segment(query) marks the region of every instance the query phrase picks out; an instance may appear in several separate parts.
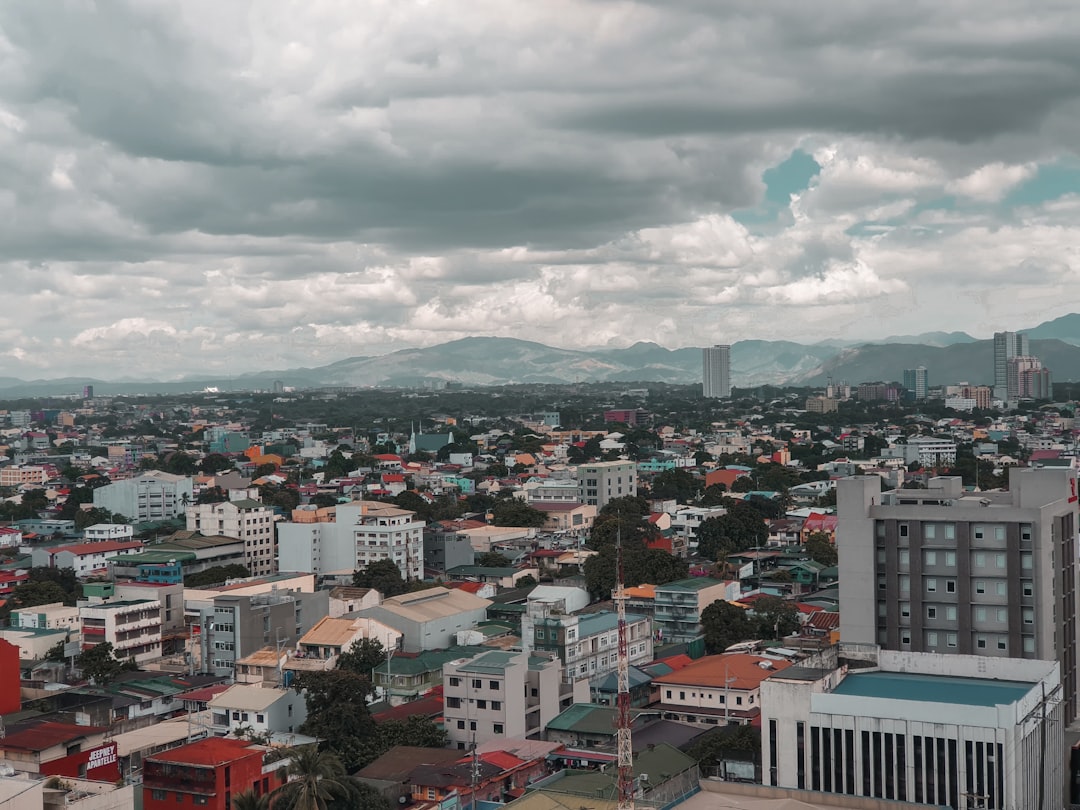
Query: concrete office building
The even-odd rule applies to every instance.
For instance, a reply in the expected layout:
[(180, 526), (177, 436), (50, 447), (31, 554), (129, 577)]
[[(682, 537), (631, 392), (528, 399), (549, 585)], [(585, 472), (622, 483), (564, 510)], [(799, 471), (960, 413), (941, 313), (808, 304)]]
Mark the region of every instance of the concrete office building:
[(960, 478), (931, 478), (928, 489), (881, 492), (877, 476), (845, 478), (837, 483), (840, 626), (841, 642), (879, 644), (885, 649), (1059, 661), (1065, 697), (1066, 723), (1077, 717), (1077, 541), (1078, 515), (1076, 471), (1058, 468), (1036, 469), (1011, 467), (1008, 491), (965, 492)]
[(993, 337), (994, 353), (994, 397), (1004, 401), (1016, 398), (1009, 396), (1008, 381), (1008, 364), (1011, 359), (1021, 356), (1030, 356), (1029, 338), (1025, 333), (1005, 332), (996, 332)]
[(191, 477), (175, 475), (154, 469), (134, 478), (115, 482), (95, 489), (93, 495), (93, 506), (123, 515), (134, 523), (172, 519), (183, 514), (189, 503), (194, 503), (193, 484)]
[(451, 744), (463, 750), (474, 742), (481, 744), (500, 738), (538, 737), (550, 721), (575, 702), (588, 702), (587, 681), (579, 681), (577, 685), (563, 684), (560, 661), (550, 653), (491, 651), (472, 658), (449, 662), (443, 667), (444, 723)]
[(387, 598), (380, 605), (359, 611), (358, 616), (374, 619), (402, 633), (402, 651), (410, 653), (448, 648), (454, 644), (458, 632), (471, 629), (486, 619), (488, 606), (492, 604), (490, 600), (480, 598), (463, 590), (433, 587), (428, 589)]
[(703, 349), (703, 396), (707, 398), (726, 398), (731, 396), (730, 351), (730, 345), (716, 345)]
[(763, 775), (766, 785), (944, 807), (1007, 810), (1022, 808), (1053, 810), (1065, 807), (1064, 722), (1057, 662), (880, 651), (868, 668), (825, 669), (794, 666), (768, 677), (761, 685), (762, 749)]
[(577, 469), (579, 496), (579, 502), (596, 507), (599, 512), (611, 499), (637, 495), (637, 471), (635, 462), (627, 460), (600, 462), (580, 465)]
[(116, 657), (122, 660), (131, 659), (140, 664), (160, 658), (162, 654), (161, 603), (156, 598), (83, 605), (79, 607), (83, 652), (101, 643), (110, 643)]

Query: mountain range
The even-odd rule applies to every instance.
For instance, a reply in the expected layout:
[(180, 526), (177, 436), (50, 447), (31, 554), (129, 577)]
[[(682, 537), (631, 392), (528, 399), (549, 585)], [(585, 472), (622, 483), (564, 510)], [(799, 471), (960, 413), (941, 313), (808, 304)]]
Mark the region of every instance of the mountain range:
[[(565, 349), (513, 338), (471, 337), (429, 347), (404, 349), (380, 356), (355, 356), (321, 367), (254, 372), (226, 379), (194, 377), (174, 382), (138, 381), (108, 381), (86, 378), (29, 381), (0, 376), (0, 399), (77, 393), (85, 384), (93, 385), (97, 394), (185, 393), (216, 387), (223, 390), (271, 390), (276, 380), (296, 389), (332, 386), (387, 387), (413, 387), (440, 381), (455, 381), (471, 386), (525, 383), (569, 383), (602, 381), (692, 383), (701, 381), (702, 357), (700, 348), (669, 349), (644, 341), (622, 349)], [(931, 385), (962, 381), (985, 385), (993, 382), (993, 340), (979, 340), (962, 332), (933, 332), (857, 343), (829, 341), (808, 345), (787, 341), (747, 340), (731, 344), (732, 383), (741, 387), (767, 385), (820, 386), (830, 380), (855, 384), (868, 380), (901, 380), (904, 368), (927, 367)], [(1033, 355), (1040, 357), (1057, 381), (1080, 380), (1080, 314), (1069, 314), (1027, 330)]]

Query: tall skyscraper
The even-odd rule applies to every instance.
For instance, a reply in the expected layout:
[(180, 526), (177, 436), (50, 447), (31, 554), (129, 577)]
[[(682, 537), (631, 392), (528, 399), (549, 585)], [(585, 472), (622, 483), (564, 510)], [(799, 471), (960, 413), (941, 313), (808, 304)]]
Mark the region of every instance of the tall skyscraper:
[(1003, 400), (1009, 400), (1008, 375), (1008, 368), (1009, 360), (1019, 356), (1030, 356), (1028, 335), (1022, 333), (1008, 332), (996, 332), (994, 336), (994, 397)]
[(1009, 468), (1009, 490), (968, 492), (959, 477), (931, 478), (925, 490), (900, 489), (882, 493), (878, 476), (851, 477), (837, 481), (837, 549), (839, 560), (840, 634), (845, 642), (876, 644), (890, 650), (1060, 661), (1068, 723), (1077, 716), (1078, 683), (1077, 654), (1080, 643), (1076, 604), (1079, 572), (1076, 548), (1078, 526), (1077, 475), (1072, 469)]
[(703, 349), (703, 396), (710, 398), (726, 398), (731, 396), (730, 363), (730, 345), (714, 345), (713, 347)]
[(923, 400), (927, 398), (928, 384), (928, 370), (921, 366), (913, 369), (905, 369), (903, 372), (903, 385), (907, 392), (908, 399)]

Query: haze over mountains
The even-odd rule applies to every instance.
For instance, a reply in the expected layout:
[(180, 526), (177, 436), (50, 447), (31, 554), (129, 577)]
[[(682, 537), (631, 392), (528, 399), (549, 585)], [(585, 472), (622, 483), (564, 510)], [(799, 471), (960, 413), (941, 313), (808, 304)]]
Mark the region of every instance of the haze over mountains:
[[(251, 372), (232, 377), (191, 378), (173, 382), (133, 380), (109, 381), (87, 378), (25, 381), (14, 377), (0, 377), (0, 398), (74, 394), (90, 383), (98, 394), (179, 393), (214, 387), (226, 390), (272, 389), (275, 381), (299, 388), (331, 386), (415, 386), (436, 381), (457, 381), (467, 385), (614, 381), (692, 384), (701, 381), (701, 348), (668, 349), (645, 341), (622, 349), (568, 350), (513, 338), (472, 337), (424, 348), (404, 349), (382, 356), (352, 357), (321, 367)], [(928, 367), (931, 385), (960, 381), (982, 384), (993, 383), (993, 340), (979, 340), (961, 332), (933, 332), (858, 343), (830, 342), (807, 345), (786, 341), (746, 340), (732, 343), (732, 375), (735, 386), (780, 385), (823, 386), (829, 378), (854, 384), (872, 380), (901, 380), (903, 368)], [(1033, 354), (1040, 357), (1058, 381), (1080, 379), (1080, 314), (1070, 314), (1027, 330)]]

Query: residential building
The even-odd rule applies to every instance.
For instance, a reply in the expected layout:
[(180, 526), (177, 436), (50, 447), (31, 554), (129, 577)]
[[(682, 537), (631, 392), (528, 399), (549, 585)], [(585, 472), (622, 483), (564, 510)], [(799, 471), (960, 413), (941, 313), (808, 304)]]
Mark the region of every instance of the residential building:
[(143, 768), (143, 810), (178, 810), (191, 807), (207, 808), (211, 810), (232, 810), (234, 796), (249, 792), (265, 796), (283, 783), (283, 769), (280, 761), (263, 764), (267, 748), (242, 739), (211, 737), (146, 757)]
[(617, 461), (598, 462), (580, 465), (577, 469), (580, 502), (593, 506), (600, 510), (611, 500), (615, 498), (637, 495), (637, 475), (635, 462), (627, 460)]
[(856, 391), (857, 398), (861, 401), (898, 401), (900, 398), (900, 392), (898, 387), (894, 384), (878, 382), (867, 382), (858, 385)]
[(965, 492), (960, 477), (930, 478), (927, 489), (881, 492), (877, 475), (842, 479), (837, 484), (840, 632), (844, 643), (880, 644), (883, 649), (1060, 661), (1067, 723), (1075, 719), (1077, 699), (1077, 545), (1078, 515), (1076, 471), (1066, 468), (1012, 468), (1009, 472), (1009, 491)]
[(917, 401), (926, 400), (928, 391), (928, 371), (923, 365), (915, 368), (903, 370), (903, 386), (907, 393), (908, 398)]
[(909, 464), (915, 462), (924, 467), (933, 468), (955, 464), (957, 452), (956, 442), (952, 440), (926, 436), (913, 436), (908, 439), (904, 456), (905, 462)]
[(107, 559), (116, 578), (130, 578), (144, 581), (166, 583), (180, 583), (186, 575), (200, 572), (215, 567), (235, 564), (246, 565), (245, 542), (238, 538), (217, 536), (205, 537), (199, 533), (182, 531), (161, 542), (143, 548), (132, 553), (122, 553)]
[(590, 532), (598, 511), (596, 506), (574, 502), (536, 501), (530, 501), (530, 506), (546, 514), (547, 519), (543, 527), (544, 531), (583, 534)]
[(0, 639), (18, 647), (20, 661), (40, 661), (44, 659), (49, 651), (57, 645), (67, 643), (76, 633), (63, 628), (53, 629), (43, 629), (7, 627), (0, 629)]
[(239, 736), (243, 731), (261, 735), (273, 733), (295, 733), (308, 716), (305, 695), (295, 689), (239, 683), (212, 698), (208, 703), (211, 716), (210, 725), (221, 733)]
[(161, 604), (156, 598), (81, 605), (79, 611), (83, 651), (88, 650), (100, 643), (110, 643), (117, 659), (133, 659), (138, 665), (162, 657)]
[(439, 749), (409, 746), (394, 746), (384, 754), (357, 772), (356, 777), (361, 781), (376, 788), (393, 805), (406, 804), (412, 796), (414, 785), (411, 778), (416, 768), (422, 765), (444, 769), (452, 768), (460, 762), (462, 755), (458, 749)]
[(462, 590), (435, 587), (384, 599), (380, 605), (359, 611), (358, 616), (375, 619), (403, 633), (402, 649), (405, 653), (447, 648), (454, 643), (457, 632), (470, 629), (486, 618), (486, 611), (491, 602)]
[(535, 583), (539, 580), (539, 571), (536, 567), (526, 568), (504, 567), (488, 567), (472, 565), (463, 565), (449, 569), (446, 573), (449, 580), (485, 583), (493, 584), (501, 588), (515, 588), (518, 582), (526, 577), (531, 577)]
[(380, 560), (389, 559), (395, 563), (406, 580), (422, 579), (424, 521), (417, 520), (416, 513), (381, 502), (357, 502), (337, 506), (333, 513), (325, 515), (326, 521), (301, 523), (278, 523), (278, 563), (281, 570), (309, 571), (318, 574), (355, 571)]
[(680, 643), (692, 641), (701, 635), (701, 613), (709, 605), (718, 600), (729, 600), (738, 598), (740, 592), (738, 582), (724, 582), (705, 577), (692, 577), (683, 580), (655, 586), (654, 597), (654, 619), (657, 631), (657, 637), (665, 643)]
[(34, 565), (53, 568), (71, 568), (77, 577), (84, 577), (108, 570), (108, 559), (122, 552), (137, 551), (143, 549), (143, 542), (134, 540), (111, 540), (99, 542), (82, 543), (48, 547), (34, 547), (31, 552), (31, 558)]
[(10, 487), (14, 488), (26, 485), (44, 485), (49, 479), (49, 474), (43, 466), (11, 466), (0, 468), (0, 487)]
[(58, 602), (42, 605), (12, 610), (10, 616), (10, 624), (12, 628), (63, 630), (78, 632), (80, 627), (79, 608), (74, 606), (68, 606)]
[[(552, 652), (564, 663), (566, 680), (570, 681), (602, 675), (617, 668), (618, 622), (616, 613), (605, 611), (588, 614), (566, 614), (559, 603), (547, 601), (529, 604), (522, 621), (522, 648), (528, 651)], [(653, 660), (653, 637), (649, 617), (637, 614), (626, 614), (626, 635), (629, 663), (637, 665)]]
[(182, 645), (187, 639), (187, 630), (185, 622), (184, 588), (182, 583), (147, 582), (139, 581), (120, 581), (115, 584), (114, 595), (116, 599), (130, 601), (147, 600), (157, 600), (160, 604), (160, 612), (163, 655), (168, 655), (175, 651), (174, 646), (178, 644)]
[(704, 725), (755, 724), (761, 712), (760, 688), (763, 681), (771, 675), (790, 666), (789, 661), (746, 653), (731, 653), (704, 657), (674, 672), (653, 679), (653, 686), (659, 690), (659, 709), (665, 719)]
[(1063, 789), (1066, 783), (1062, 695), (1057, 662), (881, 651), (869, 668), (824, 669), (793, 666), (767, 678), (761, 685), (763, 777), (766, 785), (944, 807), (963, 808), (1056, 810), (1069, 805)]
[(9, 731), (0, 740), (0, 761), (19, 771), (46, 776), (57, 776), (114, 782), (120, 779), (116, 743), (111, 741), (112, 728), (47, 721), (38, 721)]
[(437, 524), (424, 528), (423, 541), (424, 569), (435, 574), (445, 574), (448, 569), (460, 566), (472, 566), (475, 560), (475, 552), (468, 536), (444, 529)]
[(134, 523), (172, 519), (184, 513), (187, 506), (193, 502), (193, 483), (190, 477), (175, 475), (157, 470), (150, 470), (135, 478), (117, 481), (95, 489), (93, 495), (93, 506), (123, 515)]
[(197, 614), (199, 640), (204, 671), (221, 676), (232, 676), (237, 661), (267, 645), (282, 644), (287, 647), (295, 647), (299, 640), (318, 620), (327, 615), (329, 605), (328, 592), (310, 593), (287, 589), (251, 595), (220, 593), (213, 596), (211, 601), (192, 604), (189, 592), (189, 607), (194, 606)]
[(831, 397), (814, 396), (807, 398), (804, 406), (806, 411), (810, 413), (833, 413), (838, 412), (839, 400)]
[(703, 349), (703, 396), (707, 398), (727, 398), (731, 396), (731, 366), (730, 359), (731, 345), (717, 345)]
[(402, 633), (370, 617), (347, 617), (335, 618), (327, 616), (322, 618), (306, 633), (300, 639), (298, 645), (298, 657), (319, 659), (337, 659), (341, 653), (349, 650), (353, 644), (363, 639), (371, 639), (379, 642), (384, 649), (393, 651), (400, 648)]
[(273, 509), (255, 499), (242, 499), (227, 502), (193, 505), (186, 511), (186, 526), (189, 531), (197, 531), (204, 535), (215, 535), (240, 539), (244, 541), (245, 564), (252, 576), (260, 576), (275, 573), (277, 569), (277, 556)]
[(134, 527), (130, 524), (119, 524), (103, 523), (86, 527), (83, 531), (84, 541), (89, 543), (116, 540), (131, 540), (134, 536)]
[(540, 734), (548, 722), (576, 700), (588, 700), (587, 682), (578, 687), (563, 683), (561, 662), (553, 654), (503, 651), (486, 652), (473, 658), (448, 662), (443, 669), (444, 711), (445, 725), (451, 744), (463, 749), (475, 742), (479, 744), (503, 737), (534, 737)]
[(994, 397), (1004, 401), (1017, 398), (1009, 396), (1008, 377), (1008, 363), (1012, 358), (1020, 356), (1030, 356), (1029, 340), (1027, 334), (1004, 331), (995, 333), (993, 337), (994, 347)]
[(1050, 399), (1053, 395), (1052, 379), (1050, 370), (1045, 368), (1039, 358), (1027, 356), (1019, 356), (1009, 359), (1007, 367), (1007, 387), (1010, 401), (1022, 399)]
[(340, 617), (370, 607), (378, 605), (383, 597), (375, 589), (350, 586), (336, 586), (329, 591), (329, 617)]

